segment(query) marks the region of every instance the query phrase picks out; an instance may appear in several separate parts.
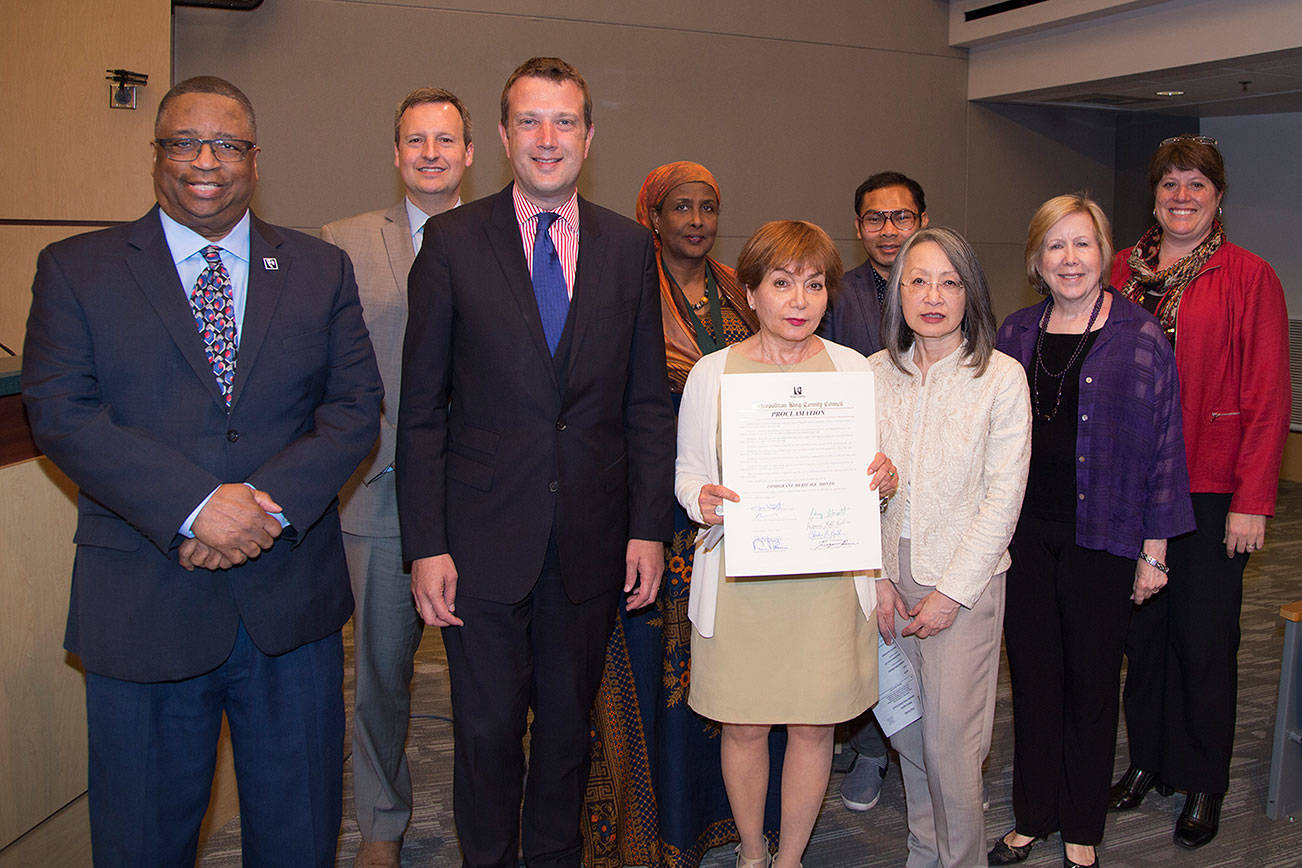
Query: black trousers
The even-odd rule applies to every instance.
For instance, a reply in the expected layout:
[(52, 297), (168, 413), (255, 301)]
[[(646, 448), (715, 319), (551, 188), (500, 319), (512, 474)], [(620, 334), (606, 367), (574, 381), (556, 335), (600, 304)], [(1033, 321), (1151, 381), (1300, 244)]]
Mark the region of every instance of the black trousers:
[(1130, 611), (1136, 561), (1075, 545), (1075, 524), (1022, 516), (1010, 545), (1012, 564), (1007, 574), (1004, 631), (1011, 676), (1014, 716), (1014, 771), (1013, 804), (1018, 833), (1041, 837), (1060, 830), (1065, 842), (1092, 846), (1102, 840), (1116, 741), (1121, 663)]
[[(581, 802), (586, 783), (591, 709), (600, 680), (606, 645), (613, 626), (620, 594), (618, 589), (578, 604), (569, 601), (562, 584), (553, 541), (536, 585), (520, 603), (504, 604), (458, 595), (456, 612), (466, 625), (442, 629), (448, 659), (454, 722), (454, 815), (465, 866), (515, 868), (521, 836), (526, 865), (579, 867), (581, 855)], [(527, 780), (523, 744), (528, 710), (533, 709)]]
[(1246, 553), (1227, 558), (1223, 541), (1231, 494), (1194, 493), (1192, 497), (1198, 529), (1169, 542), (1167, 562), (1171, 570), (1168, 588), (1135, 613), (1126, 645), (1127, 671), (1124, 700), (1131, 764), (1157, 774), (1166, 785), (1192, 792), (1224, 793), (1228, 788), (1237, 699), (1237, 658), (1243, 575), (1248, 559)]

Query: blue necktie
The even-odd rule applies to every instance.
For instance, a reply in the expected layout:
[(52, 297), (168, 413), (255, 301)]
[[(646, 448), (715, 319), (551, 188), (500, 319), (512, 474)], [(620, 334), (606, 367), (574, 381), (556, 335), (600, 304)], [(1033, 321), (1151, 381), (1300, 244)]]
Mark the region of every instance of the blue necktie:
[(549, 351), (554, 355), (562, 333), (568, 313), (569, 297), (564, 274), (559, 257), (548, 231), (553, 222), (560, 216), (556, 213), (543, 211), (537, 215), (537, 228), (533, 247), (532, 270), (532, 283)]

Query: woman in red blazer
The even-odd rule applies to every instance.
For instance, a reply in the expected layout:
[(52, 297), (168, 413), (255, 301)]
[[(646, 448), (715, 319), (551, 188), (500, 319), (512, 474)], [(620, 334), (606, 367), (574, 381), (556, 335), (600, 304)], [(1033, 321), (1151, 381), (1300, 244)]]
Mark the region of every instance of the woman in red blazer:
[(1264, 545), (1266, 520), (1273, 512), (1290, 404), (1286, 308), (1281, 283), (1267, 262), (1228, 241), (1220, 219), (1226, 181), (1223, 159), (1213, 138), (1185, 135), (1165, 140), (1150, 159), (1149, 178), (1154, 190), (1156, 224), (1114, 260), (1111, 284), (1156, 315), (1174, 346), (1180, 382), (1186, 455), (1198, 529), (1169, 543), (1170, 582), (1164, 592), (1134, 614), (1127, 643), (1128, 671), (1124, 697), (1131, 765), (1111, 793), (1113, 810), (1134, 809), (1154, 784), (1188, 793), (1175, 830), (1175, 842), (1190, 849), (1202, 846), (1217, 834), (1221, 799), (1226, 792), (1234, 729), (1242, 578), (1248, 555)]

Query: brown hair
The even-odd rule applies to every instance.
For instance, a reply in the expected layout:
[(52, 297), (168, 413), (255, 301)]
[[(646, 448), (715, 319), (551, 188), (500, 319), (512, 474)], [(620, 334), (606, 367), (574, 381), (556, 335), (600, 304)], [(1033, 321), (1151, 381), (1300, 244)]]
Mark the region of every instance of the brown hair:
[(1098, 204), (1082, 192), (1077, 192), (1053, 197), (1042, 204), (1032, 217), (1028, 227), (1028, 235), (1025, 248), (1025, 266), (1029, 284), (1037, 292), (1043, 295), (1048, 294), (1049, 288), (1038, 270), (1038, 263), (1045, 238), (1051, 228), (1060, 220), (1072, 214), (1083, 213), (1090, 217), (1101, 256), (1100, 286), (1106, 283), (1114, 252), (1110, 222)]
[(509, 93), (511, 88), (517, 80), (523, 77), (534, 77), (543, 78), (558, 84), (567, 81), (575, 82), (583, 96), (585, 129), (592, 128), (592, 103), (588, 86), (582, 75), (572, 66), (562, 59), (553, 57), (533, 57), (523, 63), (509, 76), (502, 91), (500, 105), (500, 121), (503, 127), (508, 127)]
[(241, 105), (247, 116), (255, 141), (256, 139), (256, 120), (253, 106), (245, 94), (237, 87), (224, 79), (214, 76), (195, 76), (178, 83), (169, 89), (160, 102), (157, 111), (155, 123), (155, 135), (159, 132), (158, 125), (166, 109), (175, 98), (184, 94), (196, 93), (217, 95), (232, 99)]
[(1215, 144), (1199, 141), (1191, 134), (1174, 138), (1159, 146), (1150, 159), (1148, 174), (1150, 189), (1155, 191), (1162, 178), (1172, 170), (1199, 171), (1211, 181), (1219, 194), (1225, 194), (1227, 183), (1223, 158)]
[(975, 368), (977, 377), (984, 375), (991, 354), (995, 348), (996, 328), (987, 282), (977, 256), (967, 241), (954, 230), (944, 227), (924, 227), (908, 238), (900, 249), (890, 273), (882, 315), (881, 334), (883, 344), (897, 369), (909, 373), (903, 362), (904, 355), (914, 344), (914, 333), (905, 320), (902, 309), (900, 285), (908, 254), (915, 245), (933, 243), (940, 247), (964, 286), (965, 310), (960, 326), (964, 341), (962, 352), (968, 366)]
[(424, 87), (411, 91), (399, 104), (394, 117), (394, 136), (395, 144), (399, 142), (401, 119), (407, 110), (418, 105), (444, 103), (452, 105), (458, 112), (463, 124), (463, 141), (466, 146), (471, 145), (471, 118), (468, 109), (456, 95), (443, 88)]
[(844, 269), (840, 254), (828, 234), (816, 224), (801, 220), (779, 220), (763, 224), (745, 243), (739, 257), (736, 270), (739, 281), (749, 290), (757, 288), (772, 270), (793, 265), (823, 273), (829, 302), (835, 298)]

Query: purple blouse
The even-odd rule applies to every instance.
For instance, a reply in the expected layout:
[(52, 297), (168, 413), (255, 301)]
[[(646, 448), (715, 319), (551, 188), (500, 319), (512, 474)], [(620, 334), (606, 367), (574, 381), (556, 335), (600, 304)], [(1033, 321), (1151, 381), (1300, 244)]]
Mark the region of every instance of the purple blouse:
[[(1084, 548), (1107, 551), (1124, 558), (1136, 558), (1145, 539), (1167, 539), (1194, 529), (1195, 523), (1190, 495), (1182, 430), (1180, 395), (1174, 354), (1156, 318), (1112, 289), (1111, 313), (1081, 365), (1076, 448), (1076, 543)], [(997, 348), (1020, 361), (1029, 373), (1033, 360), (1039, 324), (1048, 300), (1009, 315), (998, 332)]]

